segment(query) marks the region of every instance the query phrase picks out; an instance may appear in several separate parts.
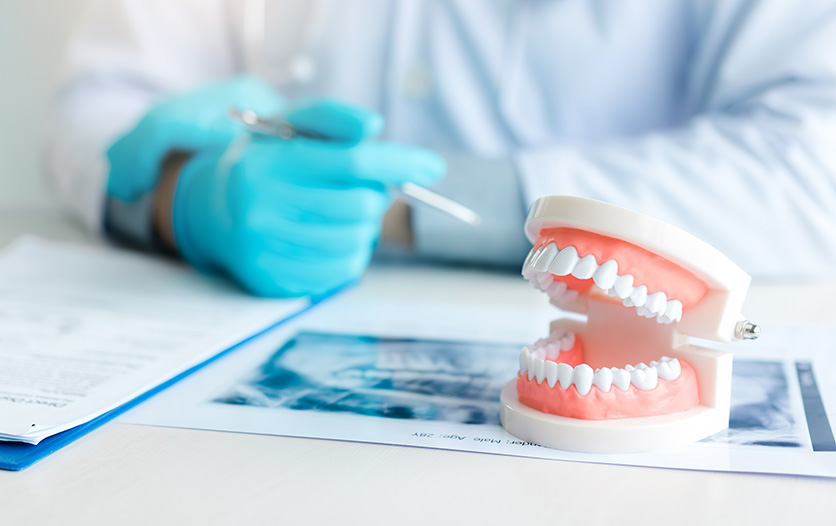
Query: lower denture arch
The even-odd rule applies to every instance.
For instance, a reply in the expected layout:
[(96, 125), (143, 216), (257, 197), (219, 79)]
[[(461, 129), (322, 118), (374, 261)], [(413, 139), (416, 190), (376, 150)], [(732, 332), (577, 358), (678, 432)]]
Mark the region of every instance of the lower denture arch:
[[(611, 260), (617, 261), (619, 275), (629, 274), (633, 276), (635, 285), (645, 285), (649, 293), (660, 291), (665, 293), (668, 298), (680, 300), (684, 311), (700, 301), (708, 289), (707, 284), (693, 273), (661, 256), (627, 241), (582, 230), (565, 227), (542, 229), (534, 245), (535, 249), (555, 243), (559, 250), (573, 245), (581, 258), (591, 253), (599, 264)], [(568, 288), (585, 292), (592, 284), (591, 280), (579, 280), (570, 276), (554, 276), (554, 278), (567, 282)]]
[(640, 390), (631, 384), (625, 392), (613, 387), (606, 393), (594, 385), (586, 395), (581, 395), (573, 384), (565, 391), (558, 385), (552, 388), (545, 382), (539, 384), (534, 380), (529, 380), (526, 375), (519, 375), (517, 381), (517, 394), (521, 403), (535, 410), (554, 415), (585, 420), (609, 420), (663, 415), (691, 409), (699, 405), (699, 401), (696, 375), (692, 367), (686, 362), (681, 362), (682, 371), (678, 379), (672, 381), (660, 380), (652, 390)]
[[(670, 379), (660, 378), (652, 389), (640, 389), (631, 382), (624, 391), (612, 384), (606, 391), (593, 384), (583, 395), (574, 384), (563, 387), (559, 381), (552, 385), (542, 378), (535, 378), (531, 372), (521, 370), (518, 375), (516, 388), (519, 401), (526, 406), (547, 414), (584, 420), (610, 420), (656, 416), (689, 410), (700, 405), (697, 377), (693, 367), (683, 360), (679, 360), (680, 372), (676, 378)], [(583, 344), (577, 336), (571, 349), (561, 352), (558, 358), (548, 360), (574, 367), (583, 363)]]

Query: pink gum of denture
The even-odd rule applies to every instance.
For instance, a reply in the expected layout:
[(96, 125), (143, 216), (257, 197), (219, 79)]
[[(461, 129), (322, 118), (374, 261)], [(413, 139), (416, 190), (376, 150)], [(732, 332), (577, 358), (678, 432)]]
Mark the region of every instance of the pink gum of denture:
[(612, 385), (608, 392), (603, 392), (594, 384), (586, 395), (580, 395), (573, 384), (565, 391), (557, 383), (552, 389), (545, 380), (542, 384), (537, 384), (536, 380), (529, 380), (527, 375), (519, 375), (517, 381), (517, 390), (519, 401), (523, 404), (541, 412), (566, 417), (587, 420), (605, 420), (663, 415), (690, 409), (699, 405), (698, 387), (695, 372), (688, 363), (680, 360), (681, 370), (680, 376), (673, 380), (659, 379), (655, 388), (648, 390), (640, 390), (631, 384), (625, 392)]
[[(599, 265), (610, 259), (617, 262), (619, 275), (631, 274), (634, 279), (634, 286), (646, 285), (648, 294), (660, 291), (664, 292), (668, 299), (678, 299), (685, 310), (701, 300), (708, 288), (706, 283), (689, 271), (658, 255), (626, 241), (576, 229), (560, 227), (542, 230), (534, 244), (536, 249), (554, 242), (560, 250), (570, 245), (577, 249), (580, 258), (592, 253)], [(554, 278), (566, 282), (569, 288), (582, 293), (588, 290), (592, 284), (592, 280), (581, 280), (570, 276), (554, 276)]]

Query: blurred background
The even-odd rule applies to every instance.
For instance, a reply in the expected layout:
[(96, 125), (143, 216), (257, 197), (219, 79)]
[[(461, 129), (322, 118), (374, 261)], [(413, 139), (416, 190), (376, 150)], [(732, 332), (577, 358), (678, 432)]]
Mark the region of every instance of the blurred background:
[(57, 82), (64, 49), (74, 26), (91, 0), (1, 0), (0, 5), (0, 209), (19, 208), (40, 208), (52, 206), (53, 201), (43, 181), (41, 171), (41, 155), (49, 102)]

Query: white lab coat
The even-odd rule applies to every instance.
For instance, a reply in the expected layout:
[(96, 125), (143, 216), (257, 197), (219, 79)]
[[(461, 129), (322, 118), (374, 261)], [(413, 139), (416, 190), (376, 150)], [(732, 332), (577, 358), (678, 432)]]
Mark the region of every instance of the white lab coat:
[[(658, 0), (450, 1), (432, 0), (295, 1), (246, 0), (108, 0), (90, 12), (71, 47), (63, 86), (57, 97), (48, 150), (48, 175), (61, 195), (96, 229), (100, 224), (107, 168), (104, 151), (117, 136), (131, 128), (156, 99), (248, 71), (266, 76), (288, 97), (330, 95), (375, 109), (387, 118), (386, 138), (453, 153), (514, 159), (527, 201), (548, 193), (595, 197), (659, 217), (710, 242), (754, 275), (832, 275), (836, 256), (836, 6), (831, 1)], [(474, 183), (474, 192), (490, 191)]]

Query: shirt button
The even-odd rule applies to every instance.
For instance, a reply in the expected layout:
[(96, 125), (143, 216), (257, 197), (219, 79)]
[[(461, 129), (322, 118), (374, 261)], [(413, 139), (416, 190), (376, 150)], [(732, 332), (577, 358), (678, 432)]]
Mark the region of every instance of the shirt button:
[(291, 77), (297, 82), (301, 84), (307, 84), (313, 81), (316, 76), (316, 64), (310, 56), (306, 55), (297, 55), (290, 60), (289, 67), (289, 72)]
[(424, 64), (419, 63), (411, 66), (406, 72), (403, 79), (402, 86), (403, 93), (408, 97), (414, 99), (423, 99), (429, 95), (433, 86), (432, 75), (428, 67)]

